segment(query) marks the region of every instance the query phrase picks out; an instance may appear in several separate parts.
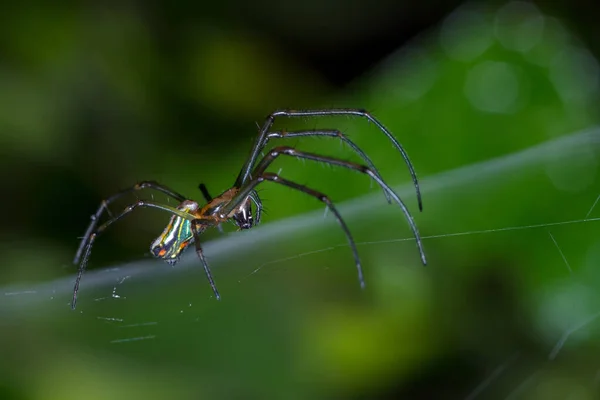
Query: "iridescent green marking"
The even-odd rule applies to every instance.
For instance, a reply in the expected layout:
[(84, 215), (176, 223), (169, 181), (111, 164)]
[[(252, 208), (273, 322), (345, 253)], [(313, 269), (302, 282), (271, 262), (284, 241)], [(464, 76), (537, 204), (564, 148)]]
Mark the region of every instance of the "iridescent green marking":
[[(171, 217), (168, 225), (162, 233), (152, 244), (150, 250), (155, 257), (163, 259), (172, 265), (177, 262), (182, 252), (192, 243), (194, 238), (191, 221), (175, 215)], [(184, 202), (177, 208), (183, 211), (193, 211), (199, 206), (195, 203), (191, 205)]]

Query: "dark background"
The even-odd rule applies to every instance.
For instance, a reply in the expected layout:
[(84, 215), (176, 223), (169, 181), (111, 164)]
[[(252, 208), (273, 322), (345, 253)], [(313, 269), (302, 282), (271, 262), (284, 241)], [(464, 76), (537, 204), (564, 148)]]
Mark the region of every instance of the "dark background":
[[(360, 107), (372, 111), (405, 146), (424, 185), (424, 213), (418, 213), (414, 193), (407, 185), (400, 191), (424, 236), (543, 224), (598, 217), (598, 209), (585, 216), (599, 194), (597, 140), (578, 147), (572, 139), (555, 153), (542, 152), (523, 165), (511, 164), (498, 175), (472, 166), (473, 179), (463, 180), (442, 173), (511, 154), (596, 127), (598, 123), (598, 6), (593, 2), (449, 2), (347, 1), (179, 3), (75, 2), (4, 5), (0, 17), (0, 127), (3, 218), (1, 226), (2, 338), (0, 398), (374, 398), (507, 398), (594, 398), (598, 393), (598, 327), (593, 324), (600, 302), (597, 295), (599, 247), (597, 222), (424, 240), (430, 266), (423, 270), (412, 242), (388, 242), (411, 237), (399, 210), (385, 205), (375, 186), (353, 173), (290, 160), (278, 160), (272, 169), (290, 179), (326, 192), (338, 203), (368, 194), (356, 208), (345, 207), (350, 228), (359, 244), (368, 286), (366, 293), (359, 290), (349, 251), (336, 225), (313, 216), (311, 225), (285, 219), (323, 209), (315, 200), (282, 188), (264, 185), (260, 192), (266, 207), (264, 226), (243, 234), (206, 232), (206, 251), (225, 301), (217, 304), (192, 256), (177, 270), (150, 259), (147, 246), (168, 221), (163, 213), (145, 210), (133, 214), (99, 239), (83, 282), (81, 302), (75, 313), (68, 306), (76, 266), (69, 264), (91, 215), (102, 198), (144, 179), (156, 180), (200, 201), (197, 185), (204, 181), (214, 196), (230, 187), (251, 147), (258, 122), (278, 108)], [(400, 158), (376, 129), (360, 119), (327, 118), (277, 121), (276, 129), (338, 128), (349, 135), (370, 155), (387, 181), (394, 186), (411, 181)], [(327, 140), (304, 139), (285, 144), (359, 162), (349, 149)], [(558, 340), (576, 326), (578, 334), (555, 359), (547, 360)], [(450, 16), (478, 14), (478, 24), (449, 25)], [(143, 272), (134, 272), (123, 264), (144, 258)], [(443, 40), (457, 32), (454, 43), (457, 57)], [(275, 227), (286, 226), (286, 235), (269, 236)], [(114, 212), (136, 199), (133, 195), (114, 206)], [(492, 375), (496, 377), (480, 393), (475, 389)]]

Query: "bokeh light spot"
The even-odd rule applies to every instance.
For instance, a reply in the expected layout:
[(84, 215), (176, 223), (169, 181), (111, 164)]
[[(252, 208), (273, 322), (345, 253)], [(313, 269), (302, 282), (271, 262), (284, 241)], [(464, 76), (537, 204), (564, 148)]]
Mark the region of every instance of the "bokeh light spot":
[(440, 33), (440, 42), (442, 47), (446, 52), (450, 58), (462, 61), (469, 61), (474, 59), (482, 54), (490, 47), (493, 42), (493, 35), (485, 14), (474, 9), (459, 9), (448, 16), (443, 22)]
[(493, 113), (511, 113), (516, 111), (519, 106), (518, 101), (520, 93), (520, 87), (519, 72), (516, 67), (504, 62), (486, 61), (476, 65), (468, 72), (464, 88), (465, 94), (473, 107), (482, 111)]
[(562, 23), (556, 18), (545, 16), (544, 19), (544, 27), (541, 39), (525, 54), (526, 59), (530, 62), (546, 67), (549, 66), (559, 52), (563, 51), (566, 46), (568, 45), (569, 35)]
[(550, 77), (562, 99), (566, 102), (581, 102), (588, 101), (592, 95), (596, 94), (598, 89), (600, 69), (597, 60), (588, 50), (574, 47), (569, 47), (559, 54), (552, 63), (549, 70)]
[(526, 52), (533, 48), (542, 38), (544, 29), (544, 17), (533, 4), (524, 2), (511, 2), (504, 6), (497, 12), (495, 20), (495, 35), (503, 46), (509, 49), (521, 52)]

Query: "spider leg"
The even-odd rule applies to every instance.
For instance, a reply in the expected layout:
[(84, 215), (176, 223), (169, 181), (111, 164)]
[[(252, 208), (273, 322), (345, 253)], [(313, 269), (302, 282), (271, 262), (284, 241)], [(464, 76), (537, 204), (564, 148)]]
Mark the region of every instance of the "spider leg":
[[(269, 140), (273, 138), (289, 138), (298, 137), (317, 136), (338, 138), (345, 143), (360, 156), (367, 165), (381, 178), (380, 174), (371, 159), (351, 140), (339, 130), (328, 130), (298, 131), (287, 132), (285, 131), (275, 131), (267, 133), (267, 134), (261, 148), (264, 148)], [(384, 191), (387, 200), (390, 205), (392, 201), (388, 193)]]
[(254, 204), (256, 209), (256, 218), (254, 222), (254, 226), (258, 225), (260, 222), (263, 207), (262, 202), (256, 191), (252, 191), (249, 196), (251, 200)]
[(210, 285), (214, 293), (217, 300), (220, 300), (220, 295), (217, 288), (212, 276), (209, 265), (204, 255), (200, 242), (200, 234), (205, 226), (201, 219), (193, 219), (192, 222), (192, 229), (194, 238), (196, 253), (203, 265), (204, 270)]
[[(360, 172), (369, 176), (379, 184), (401, 208), (416, 240), (422, 263), (426, 266), (426, 259), (417, 227), (410, 213), (405, 205), (398, 195), (376, 174), (369, 167), (354, 163), (333, 158), (300, 151), (284, 146), (271, 149), (269, 153), (259, 162), (252, 175), (258, 177), (262, 175), (268, 167), (278, 156), (283, 155), (290, 156), (301, 159), (306, 159), (314, 161), (327, 163), (333, 165), (339, 166)], [(233, 198), (231, 202), (222, 208), (219, 212), (222, 217), (226, 215), (235, 209), (236, 205), (244, 199), (253, 188), (247, 189), (248, 185), (244, 185), (240, 189), (237, 195)]]
[(356, 116), (364, 118), (376, 125), (392, 143), (396, 149), (400, 152), (409, 170), (416, 190), (419, 208), (422, 212), (422, 201), (417, 177), (408, 155), (400, 143), (382, 123), (365, 110), (359, 109), (326, 109), (322, 110), (278, 110), (270, 114), (266, 119), (254, 144), (250, 155), (241, 170), (235, 184), (236, 187), (240, 187), (249, 177), (260, 152), (264, 146), (262, 146), (268, 133), (274, 122), (276, 117), (288, 117), (292, 118), (305, 117), (338, 116)]
[(91, 215), (91, 221), (82, 239), (73, 261), (74, 264), (79, 263), (83, 251), (93, 232), (96, 227), (103, 212), (108, 209), (107, 207), (113, 202), (127, 194), (147, 188), (153, 189), (161, 192), (181, 202), (185, 200), (184, 196), (174, 191), (169, 188), (154, 181), (142, 181), (131, 187), (123, 190), (113, 195), (102, 201), (95, 214)]
[(346, 236), (354, 257), (361, 289), (365, 287), (365, 283), (361, 263), (355, 243), (349, 230), (341, 215), (337, 210), (330, 199), (326, 195), (322, 193), (307, 187), (282, 178), (277, 174), (261, 171), (256, 177), (246, 183), (240, 190), (240, 195), (236, 196), (227, 207), (234, 209), (242, 203), (249, 192), (253, 190), (259, 184), (267, 180), (295, 189), (314, 197), (324, 203), (333, 214), (340, 225)]
[[(213, 200), (213, 198), (208, 191), (207, 187), (204, 183), (200, 183), (199, 185), (199, 189), (204, 197), (206, 202), (209, 203)], [(221, 223), (216, 226), (220, 234), (224, 233)]]
[(199, 189), (203, 195), (203, 196), (208, 204), (213, 199), (204, 183), (200, 183), (199, 185)]
[(135, 203), (125, 208), (121, 213), (110, 219), (93, 231), (86, 235), (86, 244), (78, 255), (82, 255), (74, 287), (73, 296), (71, 304), (72, 309), (74, 310), (76, 306), (78, 290), (81, 278), (87, 266), (91, 252), (92, 246), (98, 235), (108, 228), (111, 225), (136, 209), (140, 207), (155, 208), (169, 212), (185, 219), (192, 220), (194, 219), (192, 215), (169, 206), (147, 201), (140, 200)]

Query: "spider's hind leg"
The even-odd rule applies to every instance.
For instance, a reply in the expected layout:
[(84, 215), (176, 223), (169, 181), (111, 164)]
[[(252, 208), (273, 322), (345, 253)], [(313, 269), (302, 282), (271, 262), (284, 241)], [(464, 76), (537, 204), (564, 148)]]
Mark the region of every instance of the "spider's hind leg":
[(76, 308), (78, 291), (81, 279), (87, 267), (92, 247), (98, 235), (106, 230), (110, 226), (135, 210), (139, 208), (153, 208), (165, 211), (184, 219), (191, 219), (190, 214), (184, 212), (176, 208), (170, 206), (148, 201), (139, 200), (128, 206), (119, 214), (111, 218), (103, 224), (96, 228), (97, 218), (93, 220), (76, 256), (81, 259), (79, 263), (79, 267), (74, 286), (71, 307), (73, 310)]
[(73, 261), (74, 264), (78, 264), (89, 241), (91, 236), (94, 232), (99, 221), (104, 211), (108, 213), (111, 218), (113, 217), (108, 209), (110, 204), (127, 194), (148, 188), (161, 192), (172, 198), (176, 199), (180, 202), (185, 200), (185, 197), (169, 188), (154, 181), (142, 181), (132, 186), (113, 195), (102, 201), (95, 214), (91, 214), (91, 220), (81, 241)]

